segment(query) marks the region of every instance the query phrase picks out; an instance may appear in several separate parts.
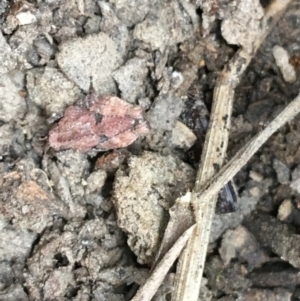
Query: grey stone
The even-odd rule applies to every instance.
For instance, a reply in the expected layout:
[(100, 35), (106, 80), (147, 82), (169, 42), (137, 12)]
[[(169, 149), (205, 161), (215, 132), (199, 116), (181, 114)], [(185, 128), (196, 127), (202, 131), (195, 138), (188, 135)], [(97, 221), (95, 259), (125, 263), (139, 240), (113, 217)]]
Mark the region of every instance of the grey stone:
[(299, 193), (300, 193), (300, 165), (298, 165), (292, 172), (292, 180), (290, 186), (291, 188), (295, 190)]
[(261, 248), (253, 235), (244, 227), (240, 225), (234, 230), (229, 230), (225, 233), (223, 237), (221, 246), (219, 250), (220, 255), (225, 265), (228, 265), (232, 258), (238, 258), (242, 262), (246, 260), (251, 268), (262, 266), (261, 265), (270, 259), (266, 254)]
[(261, 300), (284, 301), (290, 301), (292, 296), (292, 291), (291, 293), (288, 289), (280, 288), (276, 288), (271, 290), (265, 289), (260, 289), (252, 288), (247, 291), (239, 293), (238, 296), (239, 297), (234, 300), (239, 301), (246, 301)]
[(138, 0), (113, 0), (110, 2), (114, 5), (114, 9), (118, 18), (126, 25), (129, 27), (131, 27), (143, 21), (145, 18), (151, 7), (155, 5), (158, 1)]
[(155, 100), (148, 115), (148, 119), (150, 123), (151, 128), (156, 129), (169, 130), (170, 132), (173, 128), (176, 120), (180, 114), (184, 106), (183, 100), (182, 99), (172, 95), (159, 95)]
[[(1, 184), (0, 189), (1, 196), (0, 203), (3, 215), (9, 220), (12, 220), (14, 225), (24, 229), (29, 229), (35, 232), (40, 233), (44, 231), (45, 227), (51, 223), (55, 215), (67, 217), (68, 214), (66, 208), (62, 204), (50, 191), (48, 178), (42, 170), (36, 168), (33, 161), (29, 159), (23, 159), (18, 161), (13, 172), (8, 172), (0, 177)], [(18, 178), (18, 182), (14, 179)]]
[(91, 34), (98, 33), (100, 31), (100, 27), (101, 17), (96, 15), (93, 16), (87, 20), (86, 24), (84, 25), (85, 31), (87, 34)]
[(192, 147), (195, 142), (197, 139), (196, 135), (189, 129), (186, 125), (179, 121), (176, 121), (174, 127), (172, 131), (172, 143), (176, 146), (181, 148), (185, 150), (187, 150)]
[(285, 81), (289, 83), (293, 83), (296, 81), (297, 77), (296, 71), (293, 65), (289, 63), (290, 58), (288, 53), (287, 50), (282, 47), (276, 44), (273, 48), (273, 55), (277, 65), (279, 68)]
[(118, 52), (116, 43), (105, 33), (100, 33), (96, 35), (91, 35), (85, 38), (78, 38), (62, 43), (59, 53), (57, 56), (57, 60), (60, 67), (70, 80), (77, 84), (80, 88), (87, 92), (89, 91), (91, 83), (98, 94), (111, 94), (115, 92), (115, 85), (111, 75), (113, 71), (117, 69), (122, 63), (122, 59), (120, 53)]
[(14, 119), (17, 120), (23, 117), (26, 111), (26, 103), (24, 98), (18, 93), (21, 89), (21, 84), (15, 81), (15, 75), (6, 73), (8, 74), (0, 74), (0, 119), (2, 121), (7, 122)]
[(0, 246), (0, 261), (9, 261), (13, 260), (18, 263), (25, 264), (25, 260), (29, 257), (34, 242), (37, 237), (37, 234), (24, 229), (25, 230), (18, 229), (8, 224), (2, 215), (0, 215), (0, 229), (1, 233)]
[(188, 165), (178, 159), (171, 156), (162, 156), (156, 153), (144, 152), (142, 156), (138, 157), (132, 157), (129, 162), (129, 172), (119, 170), (116, 175), (113, 191), (113, 202), (116, 209), (118, 224), (128, 235), (128, 244), (138, 257), (138, 261), (142, 263), (151, 263), (156, 252), (164, 229), (163, 225), (166, 223), (166, 212), (174, 203), (176, 198), (193, 183), (195, 175), (195, 171)]
[(0, 68), (0, 76), (2, 72), (3, 73), (7, 73), (9, 71), (13, 70), (16, 66), (17, 64), (15, 59), (14, 58), (11, 48), (6, 41), (1, 31), (0, 32), (0, 63), (1, 61)]
[(27, 79), (27, 86), (29, 95), (33, 102), (43, 109), (47, 114), (49, 116), (53, 116), (57, 115), (58, 117), (62, 115), (64, 110), (70, 105), (74, 104), (78, 99), (82, 98), (82, 94), (77, 86), (66, 78), (63, 74), (56, 69), (47, 66), (44, 70), (40, 69), (34, 69), (28, 72)]
[(252, 50), (254, 39), (256, 39), (258, 35), (260, 28), (260, 20), (264, 15), (264, 11), (261, 5), (259, 0), (246, 0), (242, 1), (234, 1), (229, 5), (225, 6), (225, 10), (223, 11), (224, 17), (221, 27), (222, 35), (230, 45), (231, 44), (241, 45), (250, 52)]
[(0, 156), (8, 155), (9, 154), (9, 150), (14, 138), (14, 134), (13, 129), (10, 124), (5, 124), (2, 126), (0, 126)]
[(145, 61), (138, 58), (134, 58), (127, 61), (125, 65), (121, 67), (112, 74), (117, 83), (121, 92), (122, 99), (123, 99), (131, 103), (135, 103), (137, 99), (143, 97), (145, 93), (145, 89), (143, 84), (148, 72), (147, 66)]
[(40, 62), (38, 63), (42, 64), (46, 64), (52, 58), (53, 58), (56, 52), (56, 48), (53, 46), (53, 42), (52, 40), (52, 45), (49, 41), (49, 40), (42, 36), (39, 36), (34, 42), (33, 44), (38, 54), (42, 58)]
[(127, 51), (128, 46), (130, 41), (131, 41), (131, 36), (126, 26), (122, 23), (120, 21), (117, 17), (112, 9), (110, 4), (102, 1), (99, 1), (98, 3), (100, 7), (102, 15), (102, 19), (100, 23), (100, 27), (101, 31), (105, 33), (116, 43), (118, 51), (122, 56), (126, 56), (128, 54)]
[(277, 179), (279, 183), (284, 184), (288, 184), (290, 180), (290, 169), (282, 162), (276, 159), (274, 159), (273, 162), (273, 167), (275, 170), (277, 175)]
[(43, 294), (46, 300), (50, 300), (54, 298), (58, 298), (65, 295), (67, 291), (68, 286), (75, 286), (75, 283), (74, 274), (72, 270), (72, 267), (60, 267), (60, 269), (54, 270), (49, 276), (45, 282), (44, 286), (43, 287)]
[(23, 288), (20, 284), (14, 284), (7, 290), (2, 293), (1, 291), (0, 294), (0, 300), (11, 301), (27, 301), (29, 300)]
[(287, 261), (296, 268), (300, 268), (300, 235), (296, 234), (293, 230), (289, 228), (287, 224), (281, 222), (277, 219), (273, 217), (268, 215), (259, 214), (255, 214), (250, 217), (244, 221), (244, 224), (247, 228), (257, 239), (262, 246), (270, 250), (274, 253), (278, 255), (281, 259)]
[(191, 20), (188, 14), (177, 1), (173, 1), (169, 3), (162, 2), (157, 8), (156, 16), (147, 18), (142, 22), (136, 25), (134, 31), (134, 38), (144, 43), (149, 46), (152, 50), (157, 49), (163, 52), (167, 46), (173, 45), (182, 42), (190, 36), (193, 32), (193, 27), (191, 24)]
[(11, 266), (9, 261), (1, 261), (0, 264), (0, 292), (7, 288), (8, 287), (13, 283), (14, 279), (14, 272)]

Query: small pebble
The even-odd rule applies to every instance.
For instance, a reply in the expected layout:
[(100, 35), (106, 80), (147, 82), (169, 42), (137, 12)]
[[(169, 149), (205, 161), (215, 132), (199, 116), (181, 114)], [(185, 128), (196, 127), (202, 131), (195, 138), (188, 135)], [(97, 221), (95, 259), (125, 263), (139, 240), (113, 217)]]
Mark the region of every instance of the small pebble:
[(257, 182), (261, 182), (263, 180), (263, 176), (259, 173), (253, 170), (251, 170), (249, 174), (250, 178)]
[(193, 132), (186, 126), (181, 122), (177, 121), (176, 120), (175, 125), (172, 131), (172, 143), (177, 146), (183, 149), (187, 149), (186, 150), (193, 146), (193, 145), (197, 139), (197, 138)]
[(277, 175), (277, 179), (279, 183), (284, 184), (288, 184), (290, 180), (290, 169), (282, 162), (276, 159), (274, 159), (273, 162), (273, 167), (275, 170)]
[(37, 20), (35, 15), (34, 15), (29, 11), (27, 12), (21, 12), (16, 15), (17, 20), (18, 18), (19, 24), (20, 25), (27, 25), (33, 23), (35, 23)]
[(170, 80), (172, 87), (176, 89), (183, 83), (184, 79), (183, 75), (182, 74), (182, 73), (175, 71), (173, 72), (172, 72)]
[(292, 175), (292, 180), (290, 186), (291, 188), (295, 190), (299, 193), (300, 193), (300, 165), (299, 165), (293, 170)]
[(289, 62), (289, 56), (286, 50), (280, 46), (277, 45), (273, 47), (273, 55), (275, 59), (277, 66), (279, 67), (283, 77), (286, 82), (291, 83), (295, 82), (296, 80), (296, 73), (294, 68)]
[(293, 204), (292, 204), (291, 200), (287, 199), (283, 201), (279, 208), (277, 218), (281, 221), (287, 221), (291, 215), (292, 213), (293, 208)]

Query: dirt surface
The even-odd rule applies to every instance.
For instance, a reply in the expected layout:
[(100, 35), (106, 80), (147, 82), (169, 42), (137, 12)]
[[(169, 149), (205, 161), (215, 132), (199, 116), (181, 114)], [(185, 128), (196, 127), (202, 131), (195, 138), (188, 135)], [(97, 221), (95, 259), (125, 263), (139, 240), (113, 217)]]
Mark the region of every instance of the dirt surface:
[[(201, 1), (173, 0), (113, 0), (107, 1), (85, 0), (8, 1), (2, 0), (0, 4), (0, 291), (0, 301), (129, 301), (138, 288), (147, 279), (169, 218), (169, 210), (179, 196), (192, 189), (203, 142), (217, 76), (240, 46), (247, 47), (248, 40), (241, 38), (245, 31), (254, 32), (268, 2), (237, 0), (205, 0)], [(239, 197), (236, 212), (215, 215), (200, 300), (215, 301), (300, 300), (300, 116), (275, 134), (239, 173), (234, 180)], [(293, 2), (253, 59), (236, 91), (228, 154), (229, 158), (293, 99), (300, 91), (300, 4), (298, 0)], [(73, 128), (71, 120), (66, 119), (68, 137), (59, 151), (52, 148), (47, 137), (70, 106), (83, 113), (75, 116), (83, 129), (86, 124), (85, 115), (93, 118), (97, 143), (89, 146), (84, 133)], [(116, 96), (127, 102), (125, 114), (116, 120), (109, 100), (97, 115), (90, 110), (99, 104), (91, 100), (91, 90), (96, 98)], [(174, 278), (174, 266), (153, 300), (170, 300)], [(125, 140), (121, 126), (126, 122), (131, 125), (125, 129), (134, 142), (129, 147), (120, 149)], [(139, 132), (136, 113), (143, 122), (144, 130)], [(105, 153), (99, 147), (108, 141)]]

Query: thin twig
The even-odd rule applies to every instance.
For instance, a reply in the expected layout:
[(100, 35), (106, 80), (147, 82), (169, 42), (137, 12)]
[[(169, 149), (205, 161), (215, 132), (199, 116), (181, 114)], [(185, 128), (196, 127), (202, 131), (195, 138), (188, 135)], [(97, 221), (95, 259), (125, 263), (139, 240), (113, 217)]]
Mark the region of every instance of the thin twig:
[(177, 276), (175, 290), (172, 297), (172, 301), (198, 301), (201, 282), (209, 239), (210, 231), (216, 203), (217, 194), (209, 195), (205, 198), (198, 194), (203, 186), (216, 172), (216, 167), (222, 167), (227, 147), (231, 113), (234, 94), (234, 91), (239, 82), (242, 75), (249, 64), (253, 56), (288, 4), (291, 0), (275, 0), (270, 6), (265, 15), (262, 21), (262, 29), (254, 43), (253, 52), (249, 53), (243, 49), (238, 51), (229, 65), (222, 73), (218, 80), (218, 83), (215, 89), (213, 103), (209, 128), (207, 133), (200, 167), (198, 171), (195, 187), (192, 196), (192, 201), (194, 208), (195, 219), (198, 224), (189, 240), (186, 248), (180, 258), (177, 270)]
[(250, 159), (258, 150), (268, 139), (272, 135), (281, 127), (287, 122), (293, 119), (300, 111), (300, 94), (263, 130), (255, 136), (240, 150), (237, 153), (205, 186), (201, 189), (198, 195), (199, 200), (204, 199), (210, 198), (218, 192), (227, 182), (231, 180)]
[(195, 225), (193, 225), (183, 233), (180, 237), (155, 268), (148, 279), (145, 285), (140, 288), (135, 296), (131, 301), (147, 301), (151, 300), (168, 272), (175, 261), (181, 252), (186, 243), (193, 231)]
[[(210, 199), (231, 179), (235, 176), (238, 171), (248, 162), (253, 155), (271, 135), (275, 133), (279, 128), (292, 119), (298, 114), (300, 113), (300, 94), (268, 125), (268, 126), (253, 138), (228, 162), (205, 186), (201, 188), (198, 196), (200, 201)], [(198, 224), (195, 224), (187, 230), (182, 235), (168, 252), (157, 266), (147, 281), (131, 301), (150, 301), (156, 291), (175, 260), (184, 246), (184, 245), (190, 236), (194, 228)]]

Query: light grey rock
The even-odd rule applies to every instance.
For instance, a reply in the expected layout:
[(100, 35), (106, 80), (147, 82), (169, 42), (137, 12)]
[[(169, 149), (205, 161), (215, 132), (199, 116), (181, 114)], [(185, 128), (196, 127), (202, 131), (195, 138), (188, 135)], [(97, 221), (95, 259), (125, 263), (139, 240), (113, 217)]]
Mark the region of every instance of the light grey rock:
[(129, 44), (131, 41), (131, 35), (128, 30), (126, 26), (122, 23), (120, 21), (117, 17), (112, 9), (110, 4), (103, 1), (99, 1), (98, 3), (101, 9), (102, 17), (100, 24), (100, 28), (102, 32), (106, 33), (116, 44), (118, 50), (122, 56), (126, 56), (128, 51), (127, 49)]
[(26, 103), (24, 98), (19, 92), (22, 88), (22, 83), (19, 82), (18, 77), (16, 79), (15, 74), (11, 73), (7, 73), (5, 74), (0, 74), (0, 120), (5, 122), (9, 122), (11, 120), (17, 120), (23, 117), (26, 111)]
[(147, 66), (145, 61), (141, 59), (137, 58), (133, 58), (128, 61), (125, 65), (121, 67), (112, 74), (117, 83), (121, 92), (122, 99), (123, 99), (131, 103), (135, 103), (138, 98), (143, 97), (145, 93), (145, 89), (143, 84), (148, 72)]
[(166, 26), (162, 21), (158, 19), (154, 20), (147, 19), (137, 25), (136, 26), (134, 32), (134, 38), (143, 42), (151, 47), (151, 49), (159, 49), (162, 53), (168, 44), (168, 38), (169, 40), (168, 32)]
[(103, 170), (100, 169), (93, 172), (92, 172), (86, 180), (86, 193), (100, 193), (104, 185), (107, 178), (107, 172)]
[(290, 187), (295, 190), (299, 193), (300, 193), (300, 165), (298, 165), (292, 172), (292, 180), (290, 184)]
[(95, 300), (101, 300), (120, 301), (125, 301), (125, 299), (123, 294), (118, 294), (112, 291), (108, 291), (107, 288), (107, 286), (105, 282), (97, 282), (97, 285), (93, 290), (92, 294), (95, 298)]
[(249, 231), (255, 236), (258, 241), (263, 247), (268, 249), (279, 256), (283, 260), (288, 261), (293, 267), (300, 268), (300, 237), (291, 227), (290, 229), (288, 225), (269, 215), (258, 214), (254, 214), (247, 218), (244, 222), (244, 224)]
[(35, 278), (37, 282), (42, 282), (44, 285), (44, 277), (48, 276), (54, 269), (56, 269), (55, 265), (62, 258), (54, 256), (57, 254), (65, 254), (65, 259), (68, 260), (68, 267), (72, 268), (76, 261), (81, 261), (84, 251), (84, 247), (79, 243), (78, 238), (78, 234), (74, 232), (65, 231), (62, 233), (51, 233), (47, 238), (47, 235), (43, 236), (39, 244), (39, 248), (35, 250), (31, 257), (27, 260), (27, 266), (28, 274)]
[(278, 209), (278, 213), (277, 217), (280, 221), (284, 221), (288, 222), (291, 218), (292, 213), (295, 209), (290, 199), (287, 199), (283, 201)]
[(109, 235), (109, 228), (105, 220), (103, 219), (93, 219), (95, 220), (90, 220), (85, 223), (82, 227), (79, 233), (79, 237), (81, 244), (90, 248), (96, 248), (97, 246), (97, 241), (102, 240), (104, 240), (107, 235)]
[[(14, 16), (10, 11), (11, 14), (7, 17), (7, 23), (10, 19), (12, 24), (8, 24), (8, 26), (5, 26), (6, 34), (11, 34), (9, 41), (9, 44), (14, 54), (14, 56), (18, 63), (18, 67), (22, 70), (32, 68), (32, 65), (30, 61), (30, 52), (34, 51), (34, 41), (41, 38), (45, 37), (51, 41), (51, 37), (49, 33), (53, 28), (53, 13), (48, 5), (39, 5), (38, 8), (34, 5), (34, 13), (33, 13), (37, 20), (37, 22), (31, 23), (27, 25), (22, 26), (18, 26), (18, 22), (13, 22)], [(32, 18), (33, 15), (25, 17), (25, 19)], [(51, 46), (47, 49), (49, 50), (53, 47)], [(42, 59), (44, 64), (46, 61)], [(42, 50), (41, 47), (38, 51)], [(27, 2), (25, 1), (19, 1), (22, 2)], [(44, 57), (45, 51), (43, 55)]]
[(44, 69), (34, 69), (28, 72), (27, 79), (27, 87), (29, 95), (33, 102), (43, 109), (47, 114), (49, 116), (56, 116), (60, 117), (68, 106), (74, 104), (78, 99), (82, 98), (82, 94), (79, 89), (74, 83), (70, 81), (60, 72), (56, 68), (47, 67)]
[(277, 175), (277, 179), (279, 183), (284, 184), (288, 184), (290, 181), (290, 169), (282, 162), (276, 159), (274, 159), (273, 162), (273, 167), (275, 170)]
[(12, 226), (8, 224), (2, 215), (0, 215), (0, 229), (1, 233), (0, 246), (0, 261), (10, 261), (12, 260), (21, 264), (25, 264), (26, 259), (29, 257), (33, 244), (37, 237), (37, 234), (27, 230), (22, 230)]
[(285, 199), (280, 205), (278, 209), (278, 212), (277, 217), (280, 221), (291, 224), (291, 223), (298, 226), (300, 225), (300, 211), (293, 203), (290, 199)]
[(86, 267), (88, 271), (90, 276), (94, 279), (97, 279), (98, 276), (100, 271), (107, 268), (114, 266), (119, 262), (122, 257), (122, 249), (120, 248), (107, 249), (105, 246), (97, 246), (99, 247), (87, 253), (84, 261), (82, 261), (84, 266)]
[(171, 131), (173, 129), (176, 120), (180, 114), (183, 109), (184, 104), (182, 99), (172, 95), (159, 95), (155, 100), (148, 114), (148, 118), (150, 125), (152, 129), (159, 129)]
[(9, 153), (9, 149), (12, 143), (14, 138), (14, 134), (12, 126), (9, 124), (5, 124), (1, 126), (0, 127), (0, 156), (8, 155)]
[(96, 35), (91, 35), (85, 38), (78, 38), (62, 43), (57, 59), (59, 65), (68, 78), (78, 85), (82, 89), (88, 93), (91, 83), (98, 94), (111, 94), (115, 92), (115, 85), (111, 75), (113, 71), (117, 69), (122, 63), (122, 58), (119, 52), (118, 52), (116, 43), (105, 33), (100, 33)]
[(14, 284), (5, 291), (4, 292), (0, 292), (0, 300), (11, 301), (27, 301), (29, 300), (23, 288), (20, 284)]
[[(14, 281), (14, 272), (11, 266), (9, 261), (1, 261), (0, 264), (0, 292), (2, 291), (11, 285)], [(1, 292), (0, 295), (1, 297)]]
[(37, 21), (36, 16), (32, 13), (28, 11), (29, 12), (21, 12), (16, 15), (17, 20), (18, 18), (19, 24), (20, 25), (27, 25), (33, 23), (35, 23)]
[(148, 110), (149, 109), (151, 105), (151, 101), (150, 99), (146, 97), (147, 98), (140, 98), (138, 101), (139, 106), (143, 108), (144, 110)]
[(96, 15), (93, 16), (87, 20), (86, 24), (84, 25), (85, 31), (88, 34), (94, 34), (99, 32), (100, 31), (100, 27), (101, 17)]
[(167, 211), (174, 203), (177, 197), (186, 191), (194, 180), (195, 172), (191, 167), (178, 159), (171, 156), (162, 156), (156, 153), (144, 152), (142, 156), (138, 157), (132, 157), (129, 162), (129, 171), (123, 171), (119, 170), (116, 175), (113, 191), (113, 202), (116, 209), (118, 224), (128, 235), (128, 244), (138, 257), (139, 263), (147, 263), (152, 262), (153, 258), (157, 251), (164, 226), (167, 221), (166, 218)]
[(261, 5), (259, 0), (246, 0), (242, 1), (238, 0), (236, 1), (232, 1), (229, 6), (228, 4), (222, 13), (224, 15), (223, 20), (221, 27), (222, 35), (229, 44), (234, 44), (243, 46), (247, 51), (252, 51), (253, 47), (253, 41), (257, 38), (260, 27), (260, 20), (264, 15), (264, 11)]
[(156, 49), (162, 52), (166, 49), (167, 46), (173, 45), (182, 42), (190, 36), (193, 32), (193, 28), (191, 20), (189, 15), (177, 1), (171, 1), (173, 2), (166, 3), (162, 2), (156, 8), (157, 12), (155, 17), (153, 16), (147, 18), (142, 22), (136, 25), (134, 29), (134, 38), (140, 41), (149, 46), (152, 50)]
[(84, 177), (86, 169), (88, 168), (88, 163), (85, 155), (78, 152), (77, 153), (70, 150), (68, 151), (57, 153), (58, 158), (57, 163), (48, 156), (44, 156), (42, 164), (43, 164), (43, 168), (52, 182), (54, 191), (58, 195), (60, 200), (69, 208), (69, 212), (71, 216), (79, 217), (83, 218), (86, 213), (86, 208), (80, 204), (85, 204), (84, 189), (81, 177)]
[[(41, 233), (53, 220), (53, 216), (63, 216), (67, 217), (68, 213), (67, 208), (62, 205), (50, 191), (49, 182), (46, 174), (35, 166), (33, 160), (23, 159), (18, 161), (15, 167), (15, 171), (0, 175), (1, 184), (0, 189), (1, 196), (0, 201), (0, 205), (2, 209), (2, 214), (9, 220), (13, 221), (13, 224), (23, 229), (29, 229), (37, 233)], [(16, 176), (19, 180), (17, 183), (15, 180)]]
[(295, 69), (293, 65), (289, 63), (289, 55), (287, 51), (282, 47), (278, 45), (277, 45), (273, 47), (273, 55), (277, 65), (279, 68), (285, 81), (289, 83), (293, 83), (296, 81), (297, 77)]
[(195, 142), (197, 139), (196, 135), (185, 125), (181, 122), (176, 120), (175, 125), (172, 131), (172, 143), (176, 146), (181, 148), (185, 150), (187, 150), (192, 147)]
[(2, 73), (6, 73), (16, 68), (17, 64), (17, 63), (13, 55), (11, 48), (6, 41), (1, 31), (0, 32), (0, 63), (1, 61), (0, 68), (0, 76)]
[[(72, 197), (76, 203), (83, 198), (84, 194), (84, 190), (83, 186), (84, 186), (83, 180), (87, 178), (87, 174), (89, 173), (90, 163), (87, 158), (87, 155), (82, 153), (71, 150), (67, 150), (65, 151), (61, 151), (56, 154), (57, 158), (57, 165), (60, 171), (62, 176), (66, 178), (69, 185)], [(82, 200), (83, 205), (85, 200)]]
[(109, 1), (114, 5), (114, 9), (117, 16), (126, 26), (131, 27), (143, 21), (145, 18), (151, 7), (157, 5), (157, 1), (139, 0), (111, 0), (113, 1)]
[(54, 47), (52, 38), (47, 38), (43, 36), (40, 36), (36, 39), (35, 39), (33, 44), (35, 49), (36, 49), (37, 54), (41, 57), (41, 59), (39, 63), (41, 65), (43, 65), (49, 62), (51, 58), (53, 58), (56, 52), (56, 47)]
[(170, 77), (170, 81), (171, 85), (174, 89), (176, 89), (180, 87), (184, 80), (184, 78), (182, 74), (182, 73), (175, 71), (173, 71)]
[(9, 3), (9, 0), (2, 0), (0, 4), (0, 17), (3, 15)]
[(43, 294), (45, 299), (48, 300), (54, 299), (63, 296), (67, 293), (67, 290), (68, 286), (74, 286), (76, 285), (74, 277), (74, 274), (72, 270), (72, 267), (60, 267), (60, 269), (54, 270), (49, 276), (45, 282), (44, 286), (43, 287)]
[(242, 262), (246, 261), (251, 268), (260, 267), (264, 263), (270, 259), (264, 251), (263, 251), (253, 235), (244, 227), (240, 225), (236, 229), (232, 230), (228, 230), (223, 237), (221, 246), (219, 250), (220, 255), (225, 265), (228, 265), (233, 258), (238, 258)]
[(32, 68), (32, 64), (29, 60), (30, 49), (31, 51), (33, 48), (33, 43), (35, 39), (39, 36), (39, 32), (37, 29), (35, 24), (29, 24), (31, 25), (22, 26), (18, 27), (13, 33), (11, 37), (9, 42), (10, 46), (12, 49), (14, 56), (18, 63), (18, 64), (23, 70)]

